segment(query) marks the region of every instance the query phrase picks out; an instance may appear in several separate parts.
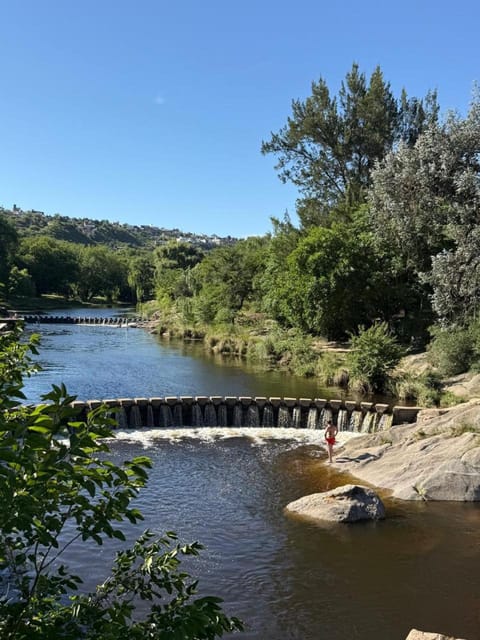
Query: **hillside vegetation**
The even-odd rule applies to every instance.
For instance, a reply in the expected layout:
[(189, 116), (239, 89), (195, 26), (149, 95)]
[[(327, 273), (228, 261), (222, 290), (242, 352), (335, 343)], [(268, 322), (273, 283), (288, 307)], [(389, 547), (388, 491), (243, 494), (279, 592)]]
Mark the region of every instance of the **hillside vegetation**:
[(135, 225), (123, 224), (106, 220), (96, 220), (88, 218), (71, 218), (57, 214), (51, 216), (39, 211), (24, 211), (16, 208), (11, 210), (0, 207), (0, 211), (12, 225), (21, 237), (41, 236), (45, 235), (59, 240), (86, 245), (95, 245), (102, 244), (114, 248), (119, 248), (123, 246), (138, 248), (152, 248), (172, 240), (189, 242), (195, 246), (205, 249), (210, 249), (217, 246), (228, 245), (234, 243), (236, 238), (185, 232), (175, 229), (160, 228), (152, 225)]

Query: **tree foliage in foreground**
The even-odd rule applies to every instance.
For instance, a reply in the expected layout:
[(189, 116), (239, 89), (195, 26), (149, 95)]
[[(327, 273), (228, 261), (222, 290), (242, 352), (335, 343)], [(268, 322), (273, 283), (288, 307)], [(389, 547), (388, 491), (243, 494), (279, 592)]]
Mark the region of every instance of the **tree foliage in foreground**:
[[(0, 334), (0, 501), (0, 637), (4, 640), (117, 640), (124, 638), (143, 640), (210, 640), (243, 627), (236, 618), (228, 618), (220, 607), (221, 599), (213, 597), (195, 597), (197, 582), (179, 568), (182, 556), (197, 555), (202, 546), (197, 543), (180, 545), (172, 532), (159, 536), (150, 531), (144, 532), (131, 547), (118, 553), (110, 576), (92, 593), (81, 593), (82, 579), (64, 564), (67, 550), (74, 543), (101, 544), (110, 538), (125, 540), (121, 522), (139, 523), (143, 515), (130, 503), (147, 481), (148, 457), (138, 457), (119, 466), (110, 460), (107, 438), (112, 437), (113, 422), (103, 407), (90, 412), (85, 422), (79, 421), (64, 386), (55, 386), (44, 398), (45, 403), (36, 407), (17, 407), (21, 395), (22, 377), (30, 368), (28, 349), (34, 345), (20, 345), (17, 333)], [(135, 605), (142, 601), (150, 607), (145, 615), (139, 614)]]

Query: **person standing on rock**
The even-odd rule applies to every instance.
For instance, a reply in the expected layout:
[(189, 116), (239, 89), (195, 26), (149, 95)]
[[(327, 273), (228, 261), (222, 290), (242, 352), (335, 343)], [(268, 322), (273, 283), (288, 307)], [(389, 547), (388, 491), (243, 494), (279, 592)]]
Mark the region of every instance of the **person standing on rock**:
[(333, 460), (332, 456), (333, 454), (333, 446), (337, 440), (335, 438), (338, 432), (337, 427), (333, 424), (332, 420), (328, 420), (326, 429), (325, 430), (325, 439), (327, 443), (327, 447), (329, 459), (330, 464)]

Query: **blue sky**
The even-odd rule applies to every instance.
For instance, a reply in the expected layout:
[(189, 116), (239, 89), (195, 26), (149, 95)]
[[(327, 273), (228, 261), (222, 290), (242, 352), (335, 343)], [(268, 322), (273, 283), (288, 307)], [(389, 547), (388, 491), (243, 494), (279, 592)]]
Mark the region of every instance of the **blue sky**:
[(480, 5), (474, 0), (452, 2), (427, 0), (322, 2), (318, 0), (225, 0), (221, 1), (163, 0), (0, 0), (1, 47), (0, 62), (0, 206), (42, 210), (46, 213), (176, 228), (186, 231), (242, 237), (271, 231), (270, 216), (282, 217), (286, 209), (294, 217), (296, 190), (280, 182), (274, 169), (274, 157), (260, 155), (260, 142), (286, 123), (292, 99), (309, 96), (312, 81), (322, 76), (335, 94), (354, 60), (368, 76), (378, 63), (397, 96), (403, 86), (410, 95), (423, 96), (431, 88), (437, 88), (442, 109), (467, 110), (474, 81), (480, 81)]

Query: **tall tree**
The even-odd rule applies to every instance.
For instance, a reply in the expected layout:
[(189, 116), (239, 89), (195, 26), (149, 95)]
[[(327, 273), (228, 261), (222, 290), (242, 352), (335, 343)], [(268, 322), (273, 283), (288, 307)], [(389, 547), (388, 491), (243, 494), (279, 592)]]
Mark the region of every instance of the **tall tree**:
[(292, 101), (292, 116), (288, 118), (287, 125), (277, 133), (272, 133), (271, 140), (262, 143), (262, 153), (274, 153), (278, 158), (277, 168), (282, 181), (290, 181), (297, 185), (303, 198), (317, 203), (318, 211), (316, 223), (321, 223), (333, 207), (357, 203), (363, 200), (363, 189), (368, 186), (370, 171), (375, 161), (383, 156), (393, 141), (397, 116), (397, 107), (389, 85), (384, 80), (380, 67), (374, 71), (368, 85), (364, 74), (359, 72), (358, 64), (354, 64), (342, 84), (338, 97), (332, 97), (324, 78), (312, 83), (312, 94), (304, 101), (296, 100)]
[(382, 159), (395, 143), (403, 137), (413, 141), (427, 122), (429, 115), (433, 120), (437, 114), (435, 94), (430, 94), (426, 104), (416, 99), (409, 100), (404, 92), (400, 104), (395, 98), (379, 67), (374, 70), (368, 82), (364, 73), (360, 72), (357, 64), (353, 64), (341, 86), (338, 97), (332, 97), (326, 82), (323, 78), (312, 84), (312, 94), (304, 101), (296, 100), (292, 101), (292, 116), (288, 118), (287, 125), (262, 144), (262, 153), (274, 153), (278, 158), (277, 169), (283, 182), (289, 181), (298, 186), (301, 196), (297, 204), (299, 217), (303, 227), (325, 224), (332, 211), (345, 215), (365, 201), (367, 189), (371, 181), (371, 172), (376, 162)]
[(127, 288), (127, 263), (118, 254), (104, 246), (99, 245), (97, 246), (91, 246), (81, 247), (79, 256), (80, 268), (80, 276), (78, 280), (78, 290), (80, 297), (84, 300), (90, 300), (95, 296), (103, 296), (109, 301), (118, 299), (120, 292)]
[(419, 137), (413, 147), (404, 143), (388, 155), (373, 173), (373, 182), (369, 198), (372, 225), (379, 240), (393, 249), (398, 257), (400, 267), (408, 270), (433, 287), (433, 303), (438, 316), (451, 322), (460, 318), (464, 320), (477, 306), (479, 288), (477, 283), (480, 224), (480, 96), (476, 93), (466, 118), (451, 113), (442, 124), (433, 123)]

